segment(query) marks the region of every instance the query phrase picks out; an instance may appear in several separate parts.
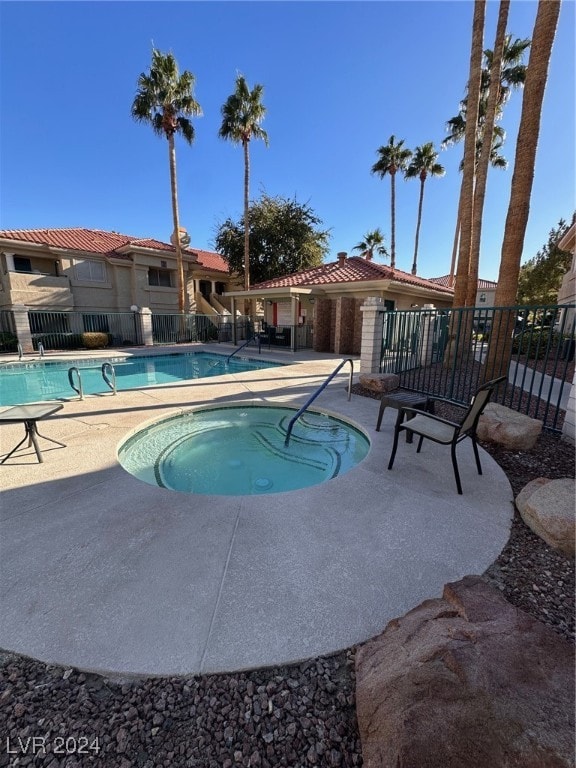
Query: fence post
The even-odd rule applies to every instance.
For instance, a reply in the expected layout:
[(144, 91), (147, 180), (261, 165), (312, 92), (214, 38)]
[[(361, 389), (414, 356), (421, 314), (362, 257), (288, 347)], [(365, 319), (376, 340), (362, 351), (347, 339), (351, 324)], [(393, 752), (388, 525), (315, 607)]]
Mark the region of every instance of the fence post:
[(434, 304), (425, 304), (422, 310), (428, 310), (421, 313), (421, 359), (420, 364), (425, 366), (433, 363), (434, 341), (434, 322), (437, 316), (437, 312)]
[(13, 305), (11, 308), (13, 315), (16, 335), (24, 353), (31, 353), (34, 351), (32, 337), (29, 320), (28, 309), (25, 305)]
[(359, 309), (363, 313), (362, 322), (361, 355), (360, 366), (360, 373), (375, 373), (380, 371), (380, 367), (382, 351), (383, 319), (383, 314), (385, 311), (385, 304), (383, 299), (378, 297), (368, 297)]
[(147, 346), (152, 346), (154, 342), (153, 339), (152, 316), (151, 308), (143, 307), (135, 313), (137, 324), (139, 321), (140, 327), (140, 334), (143, 344)]

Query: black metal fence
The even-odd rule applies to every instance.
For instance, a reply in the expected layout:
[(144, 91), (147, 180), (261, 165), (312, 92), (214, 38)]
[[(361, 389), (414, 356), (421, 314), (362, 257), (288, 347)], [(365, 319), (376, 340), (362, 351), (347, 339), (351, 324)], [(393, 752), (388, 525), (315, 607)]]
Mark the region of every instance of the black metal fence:
[(152, 314), (152, 331), (154, 344), (171, 344), (214, 341), (218, 339), (218, 319), (206, 315), (188, 314)]
[(508, 386), (499, 390), (498, 402), (542, 421), (547, 429), (560, 430), (574, 372), (575, 338), (574, 308), (569, 305), (527, 306), (394, 311), (385, 313), (382, 346), (381, 371), (400, 375), (400, 387), (449, 399), (467, 405), (476, 390), (484, 380), (504, 372), (508, 377)]
[(0, 310), (0, 352), (16, 352), (17, 350), (18, 341), (14, 319), (12, 311), (8, 310)]
[(38, 349), (40, 343), (45, 350), (71, 350), (94, 346), (93, 335), (90, 339), (90, 334), (102, 334), (106, 337), (101, 346), (134, 346), (142, 343), (139, 323), (133, 312), (108, 313), (65, 311), (58, 312), (52, 311), (28, 310), (28, 318), (34, 349)]

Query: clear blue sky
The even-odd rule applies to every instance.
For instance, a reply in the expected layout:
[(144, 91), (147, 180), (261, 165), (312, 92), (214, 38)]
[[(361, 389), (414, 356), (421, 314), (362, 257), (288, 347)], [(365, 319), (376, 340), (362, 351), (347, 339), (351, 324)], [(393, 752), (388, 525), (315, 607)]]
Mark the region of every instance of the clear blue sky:
[[(243, 162), (241, 149), (218, 139), (222, 104), (233, 89), (236, 72), (242, 72), (250, 84), (263, 83), (270, 145), (251, 143), (251, 198), (263, 191), (308, 203), (331, 232), (330, 260), (341, 250), (351, 251), (367, 231), (379, 226), (390, 244), (390, 181), (370, 175), (377, 150), (393, 133), (411, 148), (431, 140), (439, 150), (447, 119), (456, 114), (467, 81), (473, 6), (468, 0), (401, 2), (0, 2), (1, 66), (0, 229), (86, 227), (169, 240), (171, 224), (167, 143), (129, 115), (139, 73), (149, 68), (152, 41), (162, 52), (172, 51), (181, 67), (196, 74), (196, 95), (205, 115), (195, 120), (195, 145), (176, 142), (181, 222), (191, 233), (193, 247), (212, 249), (216, 228), (226, 217), (239, 218), (242, 212)], [(575, 0), (563, 0), (547, 85), (523, 261), (536, 253), (560, 218), (569, 219), (575, 207)], [(448, 273), (460, 181), (458, 167), (463, 149), (461, 145), (439, 153), (447, 175), (426, 182), (418, 271), (424, 278)], [(504, 151), (511, 168), (490, 173), (484, 222), (480, 276), (497, 279), (521, 104), (521, 92), (516, 92), (506, 108), (502, 122), (508, 136)], [(397, 179), (397, 267), (409, 271), (412, 263), (419, 183)], [(531, 37), (538, 4), (529, 0), (512, 0), (508, 29), (515, 37)], [(493, 48), (498, 2), (488, 1), (484, 47)]]

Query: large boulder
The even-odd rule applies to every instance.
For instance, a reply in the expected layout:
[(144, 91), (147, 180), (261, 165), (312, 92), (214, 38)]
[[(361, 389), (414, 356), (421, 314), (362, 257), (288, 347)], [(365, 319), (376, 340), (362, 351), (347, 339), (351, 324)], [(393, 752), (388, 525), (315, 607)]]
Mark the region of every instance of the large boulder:
[(427, 600), (401, 618), (391, 621), (381, 635), (363, 645), (356, 654), (356, 699), (364, 768), (574, 768), (574, 652), (570, 642), (520, 609), (514, 607), (479, 577), (471, 576), (445, 586), (442, 599)]
[(529, 450), (534, 446), (542, 430), (542, 422), (497, 403), (488, 403), (478, 422), (477, 433), (478, 438), (482, 441), (499, 444), (509, 450)]
[(392, 391), (398, 388), (401, 380), (397, 374), (361, 373), (359, 377), (359, 383), (363, 388), (382, 394)]
[(550, 546), (562, 552), (567, 555), (574, 556), (576, 551), (576, 511), (575, 506), (576, 480), (568, 478), (551, 480), (544, 478), (537, 478), (526, 485), (517, 496), (515, 502), (521, 517), (528, 526)]

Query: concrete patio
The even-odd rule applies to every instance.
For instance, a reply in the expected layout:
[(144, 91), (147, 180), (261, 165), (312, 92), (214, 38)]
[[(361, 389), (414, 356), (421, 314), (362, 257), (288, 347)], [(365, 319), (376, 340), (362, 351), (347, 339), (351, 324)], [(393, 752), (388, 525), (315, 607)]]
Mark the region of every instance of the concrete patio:
[[(481, 450), (484, 475), (478, 477), (469, 440), (458, 447), (464, 496), (456, 494), (448, 448), (427, 444), (419, 456), (414, 445), (400, 444), (393, 471), (386, 470), (396, 412), (387, 408), (380, 433), (375, 431), (378, 402), (354, 395), (346, 401), (346, 367), (318, 398), (313, 407), (345, 417), (364, 430), (371, 440), (370, 454), (357, 468), (324, 484), (298, 491), (258, 496), (229, 497), (182, 494), (144, 484), (127, 473), (117, 462), (117, 446), (129, 432), (149, 421), (207, 404), (244, 402), (301, 405), (343, 358), (332, 355), (271, 355), (263, 350), (262, 357), (296, 363), (290, 366), (72, 400), (57, 415), (41, 423), (41, 432), (68, 445), (63, 449), (40, 440), (45, 463), (38, 463), (33, 448), (21, 450), (0, 467), (2, 486), (0, 554), (2, 573), (0, 647), (48, 662), (114, 674), (198, 674), (281, 664), (336, 651), (378, 634), (389, 621), (426, 599), (440, 596), (444, 583), (486, 570), (508, 540), (513, 510), (513, 494), (503, 470)], [(22, 425), (2, 425), (0, 432), (3, 456), (22, 438)], [(193, 349), (228, 352), (223, 345), (193, 345)]]

